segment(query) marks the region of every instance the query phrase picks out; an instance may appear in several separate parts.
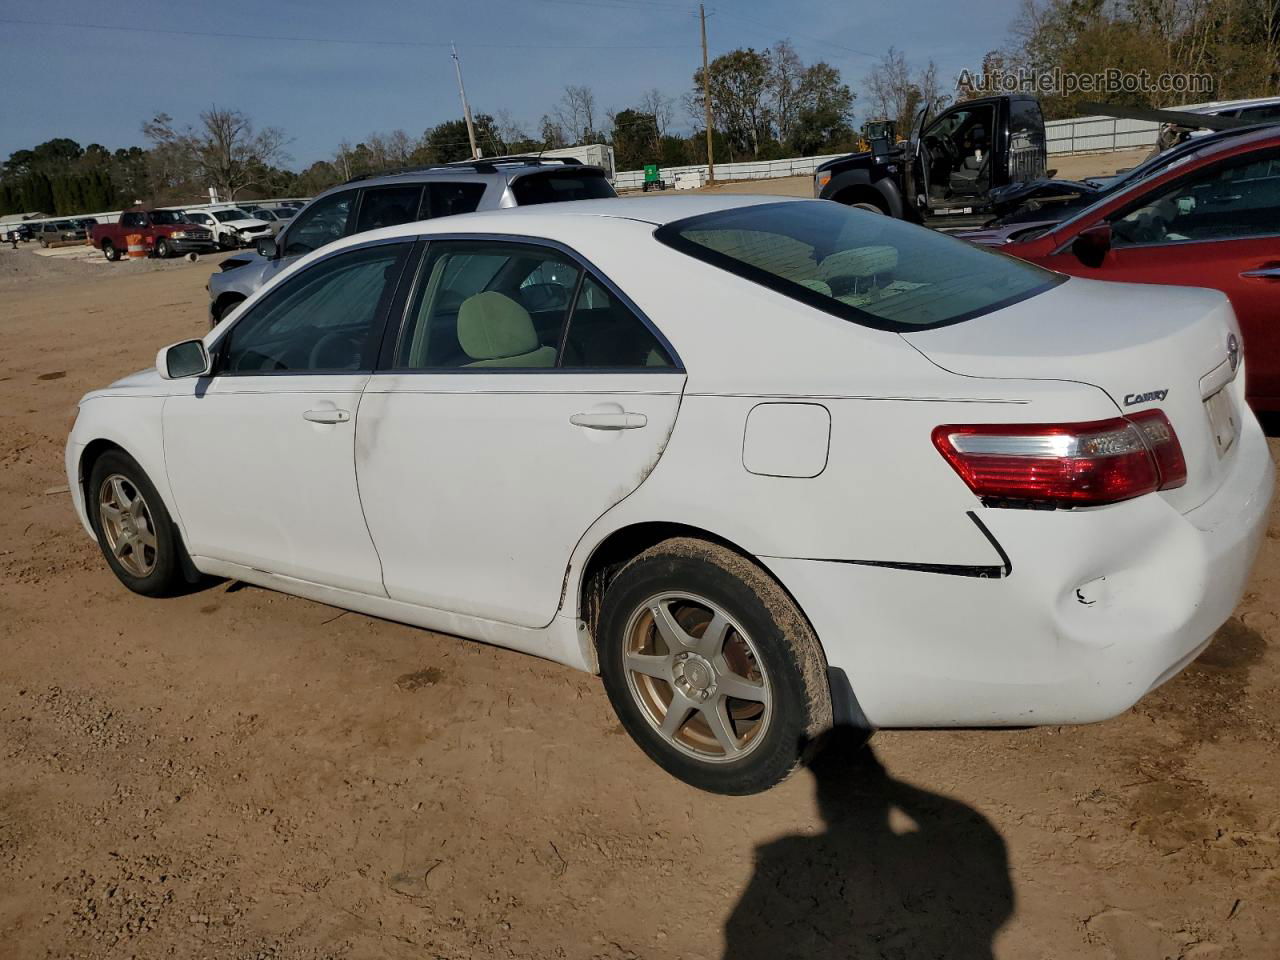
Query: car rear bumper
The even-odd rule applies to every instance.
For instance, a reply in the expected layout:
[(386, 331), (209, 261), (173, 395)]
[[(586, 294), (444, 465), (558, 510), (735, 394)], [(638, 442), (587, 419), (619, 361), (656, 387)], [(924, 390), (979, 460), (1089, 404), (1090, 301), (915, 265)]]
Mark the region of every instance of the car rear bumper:
[(986, 578), (815, 560), (762, 558), (798, 600), (822, 640), (829, 664), (847, 673), (858, 703), (872, 724), (885, 727), (1006, 726), (1094, 722), (1118, 714), (1192, 662), (1239, 603), (1265, 530), (1276, 474), (1265, 438), (1251, 416), (1244, 428), (1229, 477), (1206, 503), (1182, 515), (1156, 494), (1087, 512), (981, 509), (976, 512), (1010, 560), (1009, 574)]

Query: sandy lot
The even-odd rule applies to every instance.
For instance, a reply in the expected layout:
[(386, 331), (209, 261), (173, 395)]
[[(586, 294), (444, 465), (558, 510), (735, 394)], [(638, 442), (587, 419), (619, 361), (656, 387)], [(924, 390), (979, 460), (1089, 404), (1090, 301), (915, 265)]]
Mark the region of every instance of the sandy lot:
[(79, 395), (152, 362), (156, 348), (204, 329), (205, 281), (214, 261), (103, 265), (50, 262), (0, 249), (0, 647), (0, 958), (582, 958), (967, 958), (1141, 960), (1274, 957), (1280, 920), (1280, 697), (1280, 518), (1275, 519), (1245, 600), (1198, 663), (1124, 715), (1100, 726), (995, 732), (879, 733), (868, 751), (843, 750), (764, 796), (736, 800), (701, 794), (665, 776), (620, 732), (597, 680), (531, 658), (228, 582), (174, 600), (145, 600), (122, 589), (75, 521), (65, 492), (61, 449)]

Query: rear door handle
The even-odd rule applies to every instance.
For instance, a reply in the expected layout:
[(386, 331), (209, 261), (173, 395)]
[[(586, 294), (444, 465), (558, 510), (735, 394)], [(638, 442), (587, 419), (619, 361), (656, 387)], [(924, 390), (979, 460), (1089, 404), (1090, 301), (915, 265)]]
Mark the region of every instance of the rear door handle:
[(1280, 279), (1280, 266), (1275, 266), (1242, 272), (1240, 276), (1244, 278), (1257, 278)]
[(344, 423), (350, 421), (350, 412), (340, 409), (318, 409), (316, 410), (308, 410), (303, 413), (303, 418), (308, 421), (316, 423), (329, 424)]
[(639, 413), (623, 412), (611, 412), (609, 413), (579, 413), (572, 415), (569, 419), (571, 424), (591, 429), (606, 430), (621, 430), (643, 428), (647, 423), (647, 416)]

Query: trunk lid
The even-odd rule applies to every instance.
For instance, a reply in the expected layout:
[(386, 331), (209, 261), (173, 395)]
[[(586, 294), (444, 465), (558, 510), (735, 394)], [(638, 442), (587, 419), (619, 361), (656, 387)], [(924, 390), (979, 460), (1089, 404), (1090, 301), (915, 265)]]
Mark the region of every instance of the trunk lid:
[[(1218, 291), (1096, 281), (1073, 278), (1047, 292), (991, 314), (933, 330), (904, 334), (903, 338), (941, 368), (963, 376), (1005, 379), (1049, 379), (1087, 383), (1105, 391), (1122, 415), (1155, 408), (1164, 411), (1178, 436), (1187, 464), (1187, 484), (1159, 494), (1184, 513), (1209, 499), (1227, 474), (1234, 459), (1241, 417), (1246, 415), (1241, 379), (1238, 383), (1240, 331), (1228, 299)], [(1236, 363), (1230, 359), (1234, 343)]]

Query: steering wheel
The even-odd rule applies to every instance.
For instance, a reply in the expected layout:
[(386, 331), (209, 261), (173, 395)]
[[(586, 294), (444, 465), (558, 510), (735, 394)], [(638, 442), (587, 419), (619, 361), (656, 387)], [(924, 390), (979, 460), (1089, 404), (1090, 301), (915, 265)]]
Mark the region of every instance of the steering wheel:
[(358, 368), (362, 344), (361, 338), (346, 332), (336, 331), (324, 334), (313, 346), (308, 357), (308, 370), (333, 370), (354, 369)]

